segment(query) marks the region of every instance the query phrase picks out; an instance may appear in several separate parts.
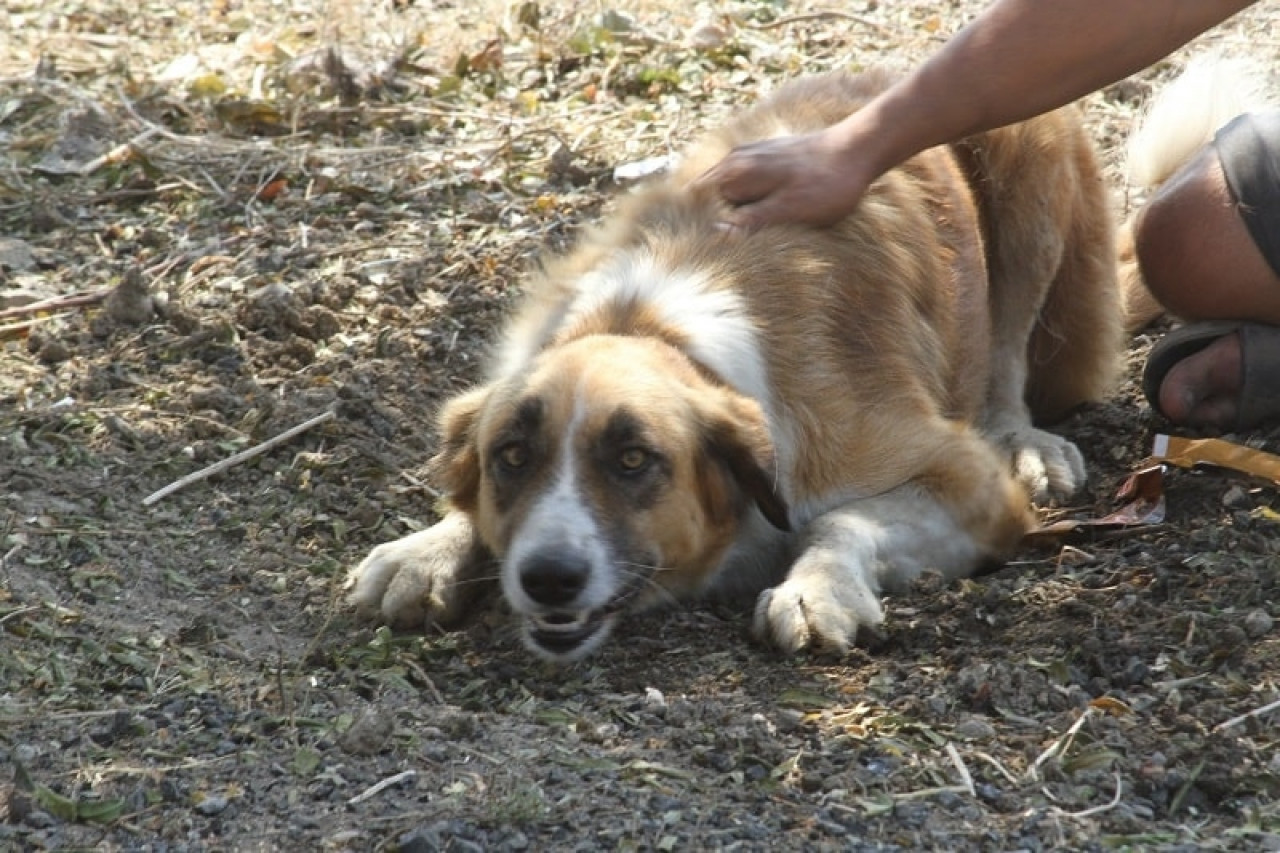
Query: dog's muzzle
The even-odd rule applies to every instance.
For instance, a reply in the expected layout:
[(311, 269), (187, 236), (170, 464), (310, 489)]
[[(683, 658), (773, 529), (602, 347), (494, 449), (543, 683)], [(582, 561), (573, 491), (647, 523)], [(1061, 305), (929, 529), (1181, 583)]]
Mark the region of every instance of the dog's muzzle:
[(618, 615), (635, 595), (638, 586), (630, 584), (617, 591), (605, 606), (593, 606), (589, 600), (593, 567), (589, 557), (569, 551), (556, 550), (536, 553), (523, 560), (519, 573), (520, 590), (531, 606), (526, 610), (521, 607), (526, 639), (531, 650), (549, 659), (564, 662), (580, 659), (598, 646), (606, 638)]

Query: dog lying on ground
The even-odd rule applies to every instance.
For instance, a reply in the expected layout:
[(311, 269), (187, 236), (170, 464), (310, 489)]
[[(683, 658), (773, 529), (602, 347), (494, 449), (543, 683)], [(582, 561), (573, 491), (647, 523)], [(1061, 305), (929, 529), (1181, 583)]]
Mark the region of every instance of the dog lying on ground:
[(1083, 457), (1071, 443), (1036, 427), (1106, 393), (1123, 344), (1112, 223), (1093, 151), (1073, 111), (1062, 111), (921, 154), (876, 182), (855, 213), (834, 227), (770, 226), (746, 237), (721, 229), (719, 202), (689, 184), (738, 143), (829, 125), (857, 109), (888, 83), (886, 75), (826, 75), (798, 81), (693, 146), (674, 173), (634, 193), (574, 250), (534, 275), (526, 301), (502, 336), (487, 382), (444, 406), (434, 472), (453, 507), (436, 526), (375, 549), (349, 576), (350, 602), (396, 626), (452, 625), (466, 618), (479, 592), (499, 585), (531, 650), (549, 660), (574, 661), (598, 647), (625, 611), (730, 588), (758, 592), (753, 629), (782, 650), (846, 650), (860, 629), (882, 622), (881, 592), (900, 590), (927, 569), (955, 579), (1007, 558), (1032, 523), (1031, 501), (1068, 496), (1084, 481)]

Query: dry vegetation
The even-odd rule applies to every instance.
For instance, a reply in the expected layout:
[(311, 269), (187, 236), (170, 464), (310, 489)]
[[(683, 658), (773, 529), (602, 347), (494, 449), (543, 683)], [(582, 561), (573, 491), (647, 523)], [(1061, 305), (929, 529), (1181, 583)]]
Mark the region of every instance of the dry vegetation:
[[(1166, 523), (1032, 547), (998, 574), (891, 603), (886, 637), (839, 660), (782, 660), (748, 642), (741, 613), (699, 610), (636, 619), (629, 640), (570, 670), (549, 669), (523, 653), (496, 613), (462, 634), (401, 637), (355, 621), (341, 604), (341, 576), (371, 546), (431, 522), (435, 493), (421, 475), (437, 401), (465, 385), (524, 267), (607, 206), (617, 166), (667, 154), (697, 131), (791, 75), (830, 67), (913, 63), (982, 5), (974, 0), (817, 6), (806, 2), (570, 3), (10, 0), (0, 12), (0, 767), (0, 848), (42, 850), (916, 849), (1177, 848), (1275, 849), (1280, 843), (1276, 518), (1274, 490), (1216, 475), (1171, 473)], [(1130, 381), (1116, 398), (1063, 425), (1089, 454), (1094, 486), (1071, 516), (1105, 515), (1121, 478), (1145, 455), (1155, 426)], [(1140, 102), (1184, 55), (1084, 102), (1123, 210), (1128, 204), (1117, 153)], [(1280, 68), (1276, 8), (1264, 4), (1201, 42)], [(308, 429), (212, 476), (146, 503), (158, 489), (319, 417)], [(1133, 340), (1134, 370), (1151, 340)], [(1276, 450), (1277, 434), (1249, 441)]]

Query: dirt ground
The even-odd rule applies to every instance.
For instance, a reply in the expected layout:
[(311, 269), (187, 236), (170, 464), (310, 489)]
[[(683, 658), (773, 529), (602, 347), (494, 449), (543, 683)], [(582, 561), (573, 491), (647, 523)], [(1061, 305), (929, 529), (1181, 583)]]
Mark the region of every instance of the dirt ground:
[[(526, 266), (608, 207), (615, 167), (659, 156), (794, 73), (918, 60), (982, 6), (977, 0), (817, 5), (800, 2), (570, 3), (9, 0), (0, 25), (0, 850), (379, 850), (1280, 849), (1280, 633), (1276, 629), (1280, 526), (1275, 488), (1210, 472), (1170, 471), (1165, 522), (1029, 544), (1006, 568), (968, 583), (923, 583), (915, 596), (891, 601), (885, 636), (841, 658), (782, 658), (751, 642), (743, 613), (703, 608), (636, 618), (588, 663), (556, 669), (531, 658), (496, 612), (459, 634), (397, 635), (358, 620), (342, 603), (343, 574), (372, 546), (431, 523), (436, 494), (424, 476), (438, 401), (466, 386)], [(1084, 101), (1122, 214), (1137, 198), (1121, 178), (1121, 143), (1145, 97), (1192, 53), (1211, 47), (1280, 68), (1280, 11), (1265, 3), (1159, 66)], [(1127, 382), (1114, 398), (1061, 425), (1089, 457), (1091, 488), (1063, 517), (1096, 519), (1119, 506), (1114, 492), (1160, 430), (1133, 383), (1155, 331), (1133, 338)], [(185, 475), (230, 458), (226, 470), (155, 497)], [(308, 428), (241, 462), (234, 456), (305, 423)], [(1280, 431), (1230, 438), (1280, 451)]]

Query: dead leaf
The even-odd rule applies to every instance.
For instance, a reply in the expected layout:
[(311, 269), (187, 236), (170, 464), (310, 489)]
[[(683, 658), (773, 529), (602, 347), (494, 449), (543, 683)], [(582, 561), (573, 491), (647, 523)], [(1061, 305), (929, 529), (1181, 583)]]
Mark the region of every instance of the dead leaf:
[(1159, 434), (1154, 438), (1152, 462), (1163, 462), (1185, 468), (1209, 466), (1231, 470), (1264, 480), (1280, 486), (1280, 456), (1272, 454), (1222, 439), (1191, 439)]
[(277, 108), (267, 102), (237, 98), (230, 98), (215, 104), (215, 112), (222, 121), (239, 131), (254, 135), (280, 135), (289, 131), (283, 116)]

